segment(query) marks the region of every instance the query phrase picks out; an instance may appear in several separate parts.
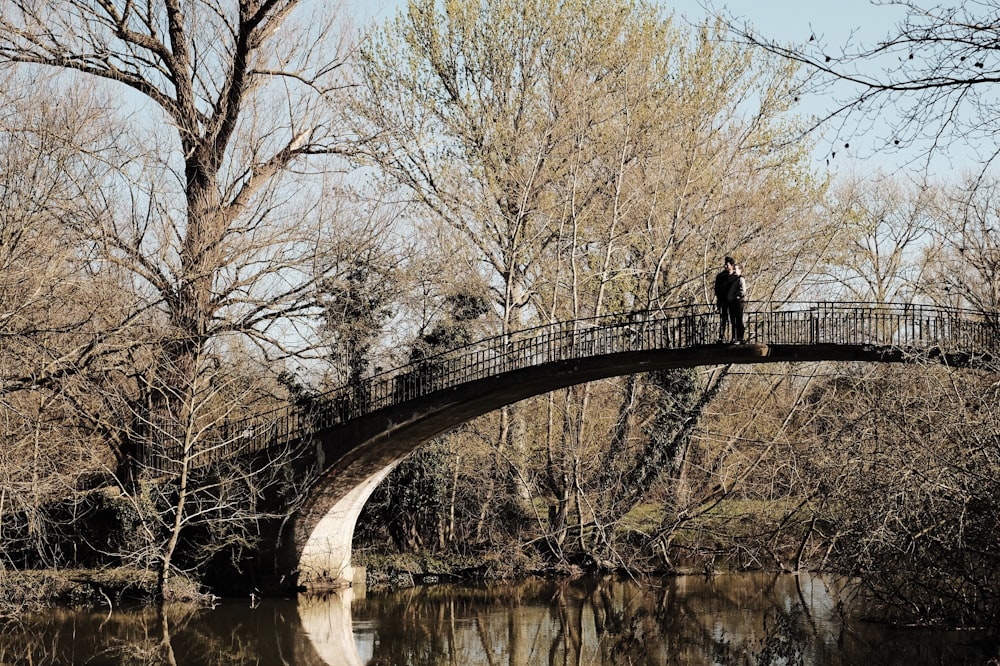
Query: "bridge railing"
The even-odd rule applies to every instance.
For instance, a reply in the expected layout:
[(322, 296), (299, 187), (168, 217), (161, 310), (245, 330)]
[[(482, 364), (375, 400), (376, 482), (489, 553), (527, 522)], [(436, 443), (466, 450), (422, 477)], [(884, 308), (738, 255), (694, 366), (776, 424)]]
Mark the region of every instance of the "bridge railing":
[(818, 344), (867, 345), (922, 349), (932, 347), (978, 351), (995, 348), (998, 331), (997, 318), (958, 309), (916, 305), (882, 305), (815, 303), (804, 309), (775, 308), (768, 304), (747, 313), (747, 329), (761, 341), (770, 344), (791, 344), (814, 345)]
[[(291, 442), (303, 436), (433, 392), (528, 367), (611, 354), (697, 347), (716, 343), (720, 319), (713, 305), (686, 305), (657, 310), (615, 314), (547, 324), (478, 341), (325, 393), (309, 408), (290, 406), (228, 425), (201, 459), (210, 462), (239, 452), (248, 453)], [(748, 304), (745, 319), (748, 342), (775, 345), (859, 345), (922, 350), (936, 348), (986, 354), (998, 349), (998, 318), (959, 309), (902, 304), (879, 305), (820, 302), (756, 302)]]

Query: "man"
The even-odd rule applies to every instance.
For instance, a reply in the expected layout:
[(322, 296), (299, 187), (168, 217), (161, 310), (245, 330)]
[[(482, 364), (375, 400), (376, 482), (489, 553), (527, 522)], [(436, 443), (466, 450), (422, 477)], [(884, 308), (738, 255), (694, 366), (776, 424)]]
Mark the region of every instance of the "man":
[(732, 257), (726, 256), (724, 264), (724, 269), (718, 273), (715, 279), (714, 288), (720, 320), (718, 342), (722, 343), (726, 340), (727, 325), (729, 321), (729, 291), (734, 278), (735, 261)]

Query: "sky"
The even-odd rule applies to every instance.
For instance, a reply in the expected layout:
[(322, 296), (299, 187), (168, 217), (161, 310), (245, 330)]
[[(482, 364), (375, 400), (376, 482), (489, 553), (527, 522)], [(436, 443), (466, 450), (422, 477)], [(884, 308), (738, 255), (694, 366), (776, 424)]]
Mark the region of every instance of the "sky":
[[(841, 0), (820, 2), (812, 0), (659, 0), (658, 4), (668, 11), (673, 11), (676, 18), (695, 24), (719, 11), (741, 18), (755, 27), (758, 33), (786, 43), (803, 43), (812, 35), (821, 43), (834, 50), (852, 43), (870, 45), (889, 34), (903, 16), (899, 8), (873, 5), (869, 0)], [(852, 137), (849, 150), (830, 132), (817, 146), (815, 157), (818, 163), (835, 170), (871, 172), (877, 169), (890, 173), (896, 171), (913, 156), (904, 154), (890, 154), (879, 149), (883, 139), (874, 128), (870, 135)], [(348, 12), (362, 21), (388, 19), (405, 6), (407, 0), (346, 0)], [(942, 155), (937, 170), (955, 174), (971, 162), (958, 155)], [(804, 100), (800, 110), (806, 114), (821, 115), (830, 108), (833, 100), (816, 97)]]

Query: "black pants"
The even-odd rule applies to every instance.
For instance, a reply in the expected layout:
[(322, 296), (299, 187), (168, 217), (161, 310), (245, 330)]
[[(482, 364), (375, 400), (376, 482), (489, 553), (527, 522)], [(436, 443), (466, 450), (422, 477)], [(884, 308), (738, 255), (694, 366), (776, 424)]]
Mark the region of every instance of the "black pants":
[(744, 301), (730, 301), (728, 305), (729, 320), (732, 326), (733, 336), (734, 341), (743, 342), (745, 333), (744, 324)]
[(719, 333), (718, 337), (719, 341), (725, 341), (726, 339), (727, 326), (730, 320), (729, 302), (722, 301), (718, 303), (718, 309), (720, 317)]

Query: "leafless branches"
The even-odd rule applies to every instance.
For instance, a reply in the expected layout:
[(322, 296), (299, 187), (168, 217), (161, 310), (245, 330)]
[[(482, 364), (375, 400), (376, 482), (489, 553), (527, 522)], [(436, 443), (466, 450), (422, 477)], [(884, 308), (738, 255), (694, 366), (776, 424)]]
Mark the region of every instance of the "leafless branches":
[(916, 148), (928, 155), (950, 150), (958, 143), (977, 152), (985, 171), (998, 157), (991, 138), (997, 125), (995, 84), (1000, 83), (1000, 61), (997, 57), (998, 5), (993, 1), (926, 7), (911, 1), (874, 0), (872, 4), (880, 8), (899, 10), (903, 17), (895, 28), (875, 44), (855, 46), (822, 43), (815, 34), (804, 38), (800, 44), (782, 44), (733, 19), (728, 19), (738, 36), (747, 42), (802, 65), (815, 76), (817, 86), (828, 85), (836, 104), (816, 124), (844, 123), (866, 132), (876, 121), (888, 124), (888, 133), (880, 137), (884, 148)]

